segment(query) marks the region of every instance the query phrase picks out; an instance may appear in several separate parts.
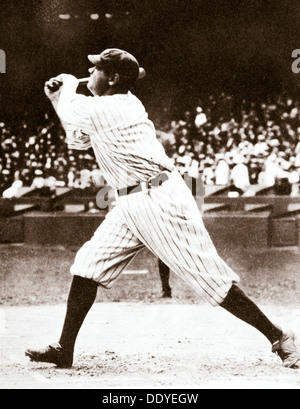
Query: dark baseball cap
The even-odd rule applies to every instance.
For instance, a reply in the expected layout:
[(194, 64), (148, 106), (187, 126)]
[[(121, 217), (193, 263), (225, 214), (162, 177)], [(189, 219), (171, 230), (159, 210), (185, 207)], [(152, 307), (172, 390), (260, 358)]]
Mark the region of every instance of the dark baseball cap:
[(119, 74), (121, 78), (127, 79), (133, 83), (145, 76), (145, 69), (141, 68), (136, 58), (131, 54), (126, 51), (118, 49), (108, 49), (97, 55), (89, 55), (88, 58), (94, 65), (105, 70), (109, 72), (114, 72)]

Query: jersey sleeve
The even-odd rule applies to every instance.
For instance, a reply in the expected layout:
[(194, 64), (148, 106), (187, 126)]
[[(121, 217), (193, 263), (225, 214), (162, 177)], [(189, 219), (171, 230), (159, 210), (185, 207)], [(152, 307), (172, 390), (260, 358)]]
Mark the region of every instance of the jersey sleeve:
[(59, 97), (56, 110), (66, 133), (66, 142), (70, 149), (83, 150), (89, 149), (92, 145), (91, 144), (90, 135), (93, 133), (94, 129), (87, 106), (88, 97), (76, 93), (76, 89), (67, 83), (63, 87)]
[(65, 95), (62, 91), (58, 104), (57, 109), (57, 113), (59, 117), (63, 123), (71, 124), (75, 127), (79, 127), (83, 128), (92, 132), (94, 129), (87, 106), (89, 97), (88, 97), (74, 93), (70, 95)]

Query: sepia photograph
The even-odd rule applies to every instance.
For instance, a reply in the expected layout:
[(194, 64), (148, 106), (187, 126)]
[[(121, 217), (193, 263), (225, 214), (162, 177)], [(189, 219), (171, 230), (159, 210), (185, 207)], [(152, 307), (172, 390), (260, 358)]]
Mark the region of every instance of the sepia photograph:
[(97, 389), (100, 404), (200, 404), (203, 389), (300, 389), (300, 2), (291, 0), (1, 0), (0, 13), (0, 389)]

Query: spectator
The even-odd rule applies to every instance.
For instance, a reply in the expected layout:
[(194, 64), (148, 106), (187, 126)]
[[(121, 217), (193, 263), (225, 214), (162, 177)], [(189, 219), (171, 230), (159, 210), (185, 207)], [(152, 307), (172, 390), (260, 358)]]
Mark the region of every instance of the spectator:
[(203, 125), (207, 123), (207, 118), (201, 107), (197, 107), (196, 110), (197, 114), (195, 120), (195, 125), (197, 129), (200, 129)]
[(215, 183), (215, 175), (213, 169), (213, 160), (210, 160), (204, 164), (203, 176), (203, 180), (206, 185), (214, 185)]
[(227, 186), (229, 185), (230, 171), (229, 165), (225, 159), (220, 159), (217, 165), (215, 173), (216, 181), (216, 185), (221, 186)]
[(80, 172), (80, 180), (79, 184), (80, 188), (84, 190), (85, 189), (91, 187), (91, 173), (89, 169), (82, 169)]
[(245, 192), (249, 189), (250, 185), (250, 181), (248, 168), (245, 164), (244, 162), (245, 160), (243, 156), (238, 156), (240, 157), (236, 157), (235, 162), (236, 163), (232, 171), (231, 175), (231, 179), (235, 187)]
[(106, 182), (103, 176), (101, 171), (96, 164), (92, 166), (91, 177), (92, 184), (98, 189), (99, 189), (106, 185)]
[(8, 199), (17, 198), (21, 196), (23, 184), (21, 180), (20, 179), (20, 173), (18, 170), (15, 174), (14, 181), (11, 187), (4, 191), (2, 195), (2, 196), (4, 199)]

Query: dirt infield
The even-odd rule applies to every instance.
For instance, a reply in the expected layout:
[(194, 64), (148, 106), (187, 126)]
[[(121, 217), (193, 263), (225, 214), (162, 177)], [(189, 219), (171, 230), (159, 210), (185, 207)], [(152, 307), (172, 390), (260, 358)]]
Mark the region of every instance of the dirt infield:
[[(261, 388), (276, 389), (281, 388), (298, 389), (300, 385), (299, 372), (283, 368), (279, 359), (270, 352), (270, 346), (261, 335), (220, 309), (214, 309), (206, 305), (180, 305), (171, 302), (148, 305), (137, 303), (99, 303), (95, 304), (79, 336), (76, 352), (74, 368), (67, 370), (58, 370), (50, 365), (29, 363), (24, 356), (25, 347), (43, 345), (58, 337), (64, 314), (65, 306), (11, 307), (1, 308), (0, 347), (1, 366), (0, 371), (0, 388), (7, 389), (70, 389), (169, 388)], [(299, 329), (300, 309), (291, 311), (287, 308), (270, 308), (266, 310), (277, 321)]]
[[(75, 254), (75, 250), (48, 248), (35, 248), (23, 246), (0, 246), (1, 265), (0, 310), (0, 389), (90, 389), (153, 388), (157, 389), (200, 388), (229, 388), (296, 389), (300, 387), (300, 372), (283, 368), (280, 359), (271, 353), (270, 346), (264, 337), (220, 308), (214, 309), (200, 299), (198, 295), (172, 274), (171, 281), (174, 297), (169, 301), (163, 301), (160, 297), (161, 288), (157, 272), (157, 260), (147, 252), (143, 252), (130, 267), (136, 274), (122, 276), (111, 291), (99, 290), (97, 302), (93, 307), (80, 333), (76, 350), (74, 368), (67, 370), (57, 370), (53, 366), (30, 363), (24, 355), (25, 348), (45, 345), (58, 339), (64, 318), (66, 300), (70, 282), (69, 269)], [(243, 287), (262, 307), (274, 321), (285, 327), (294, 329), (300, 341), (300, 275), (299, 266), (300, 254), (298, 249), (269, 250), (253, 252), (237, 249), (221, 255), (241, 275)], [(145, 270), (149, 273), (138, 275), (140, 269)]]

